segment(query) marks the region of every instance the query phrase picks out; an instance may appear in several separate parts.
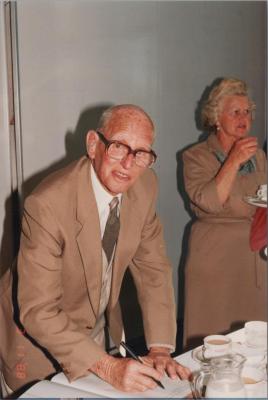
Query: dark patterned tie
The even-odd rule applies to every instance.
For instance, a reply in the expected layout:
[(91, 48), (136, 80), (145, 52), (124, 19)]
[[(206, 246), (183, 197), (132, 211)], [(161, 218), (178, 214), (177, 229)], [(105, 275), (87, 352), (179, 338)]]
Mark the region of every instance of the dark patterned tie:
[(107, 258), (108, 263), (109, 265), (110, 261), (113, 251), (115, 245), (118, 237), (120, 225), (119, 216), (118, 218), (117, 212), (119, 201), (117, 197), (114, 197), (110, 203), (109, 204), (110, 208), (110, 212), (107, 221), (102, 241), (102, 246)]

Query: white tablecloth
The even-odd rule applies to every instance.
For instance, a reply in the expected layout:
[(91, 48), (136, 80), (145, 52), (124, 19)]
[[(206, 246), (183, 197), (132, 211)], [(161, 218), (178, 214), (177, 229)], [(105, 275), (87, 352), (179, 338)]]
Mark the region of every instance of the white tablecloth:
[[(97, 377), (95, 375), (91, 374), (84, 378), (79, 379), (70, 385), (67, 380), (64, 374), (60, 373), (53, 378), (53, 382), (43, 381), (39, 382), (22, 395), (21, 398), (41, 398), (39, 397), (53, 398), (57, 397), (64, 398), (88, 398), (92, 397), (121, 398), (135, 398), (139, 397), (144, 398), (154, 398), (158, 397), (160, 398), (183, 397), (191, 391), (190, 386), (188, 381), (173, 381), (168, 378), (164, 378), (163, 382), (166, 387), (167, 391), (163, 391), (161, 388), (157, 388), (153, 391), (148, 391), (142, 394), (136, 394), (132, 395), (117, 391), (113, 387), (102, 381)], [(175, 358), (178, 362), (191, 369), (192, 372), (198, 371), (201, 365), (192, 358), (192, 351), (189, 351)], [(244, 329), (242, 329), (227, 335), (231, 337), (233, 342), (239, 342), (243, 343), (245, 340), (244, 333)]]

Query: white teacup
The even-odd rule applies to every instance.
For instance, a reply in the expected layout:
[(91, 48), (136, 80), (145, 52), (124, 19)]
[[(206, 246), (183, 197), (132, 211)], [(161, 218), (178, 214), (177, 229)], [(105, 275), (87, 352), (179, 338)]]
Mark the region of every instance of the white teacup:
[(260, 185), (258, 190), (257, 191), (257, 195), (260, 199), (265, 200), (267, 200), (267, 184), (262, 184), (264, 185)]
[(223, 335), (209, 335), (204, 338), (204, 344), (202, 348), (202, 353), (205, 358), (208, 358), (220, 356), (230, 353), (232, 348), (232, 342), (230, 338)]
[(245, 366), (242, 371), (242, 380), (245, 386), (246, 392), (248, 398), (265, 397), (267, 396), (267, 383), (265, 380), (265, 371), (258, 368), (249, 366)]
[(245, 335), (246, 343), (249, 347), (262, 348), (267, 348), (267, 322), (261, 321), (250, 321), (245, 323)]
[[(267, 356), (266, 349), (263, 349), (262, 350), (262, 352), (253, 353), (255, 352), (246, 352), (243, 354), (246, 358), (245, 366), (263, 367), (266, 365), (267, 361)], [(250, 348), (248, 348), (248, 349), (256, 351), (257, 349)], [(261, 349), (258, 349), (259, 350), (261, 350)]]

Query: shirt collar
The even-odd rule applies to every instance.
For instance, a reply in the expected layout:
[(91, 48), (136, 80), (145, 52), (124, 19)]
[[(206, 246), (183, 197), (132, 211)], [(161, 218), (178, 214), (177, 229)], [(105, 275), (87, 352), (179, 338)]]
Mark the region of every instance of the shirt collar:
[[(115, 196), (111, 195), (110, 193), (106, 191), (102, 185), (99, 180), (92, 164), (91, 165), (91, 178), (93, 190), (96, 200), (99, 215), (103, 214), (102, 213), (109, 204), (111, 201)], [(120, 206), (121, 199), (122, 195), (121, 193), (116, 196), (117, 198), (118, 196), (119, 202), (119, 206)]]

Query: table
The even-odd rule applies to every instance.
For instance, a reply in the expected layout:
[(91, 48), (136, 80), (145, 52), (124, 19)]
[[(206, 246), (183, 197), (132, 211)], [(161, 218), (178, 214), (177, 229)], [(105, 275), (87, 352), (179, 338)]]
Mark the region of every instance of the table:
[[(20, 398), (38, 398), (42, 397), (53, 398), (58, 397), (62, 398), (66, 397), (71, 398), (97, 398), (99, 397), (114, 398), (167, 398), (175, 397), (186, 398), (191, 392), (191, 388), (188, 381), (173, 381), (168, 378), (164, 378), (162, 381), (168, 392), (164, 391), (158, 387), (155, 390), (146, 392), (141, 394), (128, 394), (118, 391), (108, 384), (92, 374), (84, 378), (79, 379), (73, 383), (69, 384), (64, 374), (60, 373), (53, 377), (52, 382), (46, 381), (40, 381), (24, 393)], [(200, 364), (192, 358), (192, 350), (175, 357), (177, 361), (191, 369), (194, 372), (200, 370)], [(244, 329), (241, 329), (227, 335), (231, 338), (233, 342), (245, 342)]]

